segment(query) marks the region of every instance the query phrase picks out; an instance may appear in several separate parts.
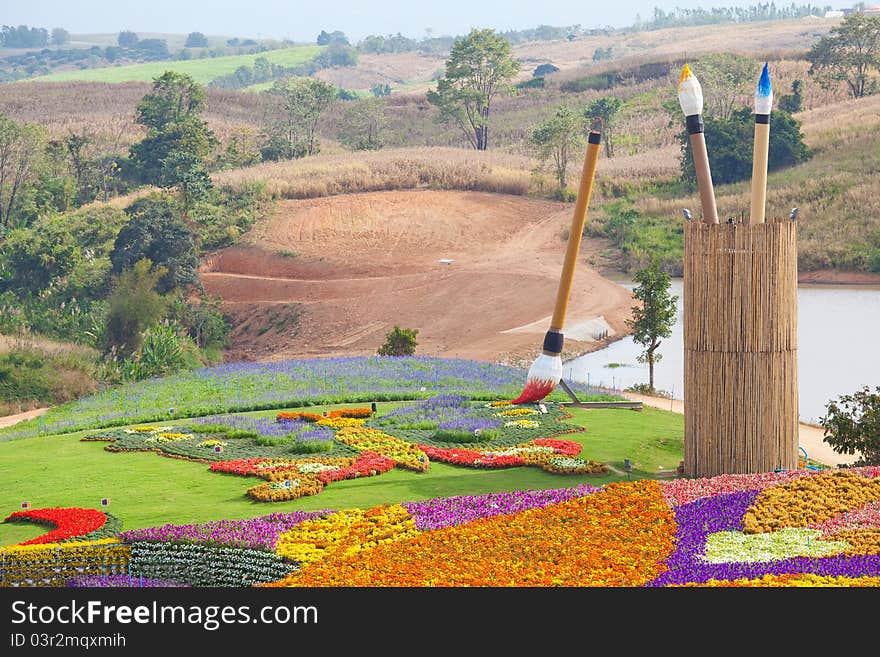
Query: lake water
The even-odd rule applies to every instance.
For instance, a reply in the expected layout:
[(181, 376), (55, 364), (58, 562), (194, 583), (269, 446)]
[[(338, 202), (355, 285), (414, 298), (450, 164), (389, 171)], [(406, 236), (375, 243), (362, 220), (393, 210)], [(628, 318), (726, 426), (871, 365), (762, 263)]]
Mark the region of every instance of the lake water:
[[(880, 386), (880, 286), (805, 285), (799, 287), (798, 304), (798, 338), (799, 406), (801, 421), (816, 423), (825, 411), (825, 405), (830, 399), (853, 392), (865, 385)], [(627, 337), (601, 350), (570, 361), (564, 367), (564, 378), (622, 389), (636, 383), (648, 383), (648, 368), (636, 361), (642, 348)], [(681, 307), (682, 279), (672, 279), (672, 293), (679, 297), (676, 323), (671, 336), (664, 340), (659, 350), (663, 357), (661, 362), (655, 365), (655, 387), (670, 392), (679, 400), (683, 395), (683, 332)], [(632, 290), (632, 283), (620, 282)], [(609, 363), (622, 365), (608, 368)]]

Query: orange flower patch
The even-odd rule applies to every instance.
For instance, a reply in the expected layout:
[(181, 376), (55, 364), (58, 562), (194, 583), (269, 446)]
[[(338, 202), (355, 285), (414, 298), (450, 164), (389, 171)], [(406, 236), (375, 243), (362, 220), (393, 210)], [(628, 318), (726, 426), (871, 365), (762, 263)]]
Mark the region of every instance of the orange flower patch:
[(292, 421), (317, 422), (322, 419), (321, 415), (305, 412), (281, 412), (276, 415), (276, 421), (283, 421), (288, 420)]
[(329, 411), (327, 416), (330, 418), (345, 418), (366, 419), (372, 417), (372, 410), (369, 408), (350, 408), (346, 409), (340, 409)]
[(850, 529), (837, 532), (830, 536), (826, 537), (828, 540), (843, 541), (847, 542), (851, 546), (844, 551), (844, 555), (875, 555), (880, 554), (880, 528), (872, 528)]
[(651, 580), (665, 570), (664, 562), (672, 550), (676, 527), (672, 511), (664, 501), (659, 484), (651, 479), (632, 482), (610, 484), (601, 492), (538, 509), (481, 519), (461, 525), (420, 533), (350, 555), (338, 550), (276, 584), (296, 586), (638, 586)]

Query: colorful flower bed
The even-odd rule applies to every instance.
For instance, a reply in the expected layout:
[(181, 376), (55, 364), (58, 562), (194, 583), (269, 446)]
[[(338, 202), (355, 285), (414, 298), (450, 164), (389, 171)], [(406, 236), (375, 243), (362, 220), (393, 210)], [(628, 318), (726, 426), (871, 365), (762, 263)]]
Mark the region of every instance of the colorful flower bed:
[(440, 448), (427, 445), (419, 446), (431, 459), (452, 464), (478, 468), (502, 468), (532, 465), (557, 474), (583, 474), (600, 475), (608, 472), (608, 468), (603, 464), (574, 457), (581, 452), (583, 446), (572, 441), (544, 438), (506, 448), (496, 449)]
[(588, 495), (602, 489), (583, 484), (573, 488), (515, 491), (474, 496), (460, 496), (434, 499), (402, 504), (415, 520), (417, 529), (424, 531), (459, 525), (478, 519), (516, 513), (530, 509), (541, 508), (567, 500)]
[(220, 520), (201, 524), (167, 525), (152, 528), (131, 530), (120, 534), (120, 539), (126, 542), (187, 543), (216, 547), (221, 546), (270, 551), (274, 551), (279, 536), (306, 520), (331, 513), (330, 511), (296, 511), (285, 513), (276, 513), (245, 520)]
[(32, 509), (15, 512), (5, 518), (4, 522), (32, 522), (51, 526), (53, 529), (47, 533), (24, 542), (21, 545), (50, 544), (85, 537), (101, 530), (107, 522), (108, 516), (104, 513), (94, 509), (53, 507), (55, 508)]
[[(792, 515), (789, 505), (805, 503), (804, 521), (834, 517), (842, 504), (854, 504), (871, 498), (877, 484), (878, 468), (868, 467), (839, 472), (816, 474), (809, 470), (799, 477), (792, 477), (790, 473), (774, 473), (778, 486), (772, 486), (773, 475), (725, 475), (722, 486), (747, 489), (750, 483), (755, 487), (738, 492), (702, 497), (675, 507), (677, 529), (675, 551), (667, 562), (669, 570), (652, 582), (654, 586), (708, 583), (714, 581), (758, 580), (767, 576), (814, 576), (834, 578), (880, 577), (880, 550), (869, 539), (860, 544), (858, 539), (875, 535), (878, 528), (846, 531), (833, 533), (826, 542), (818, 530), (808, 533), (801, 532), (750, 534), (764, 537), (758, 542), (748, 542), (745, 521), (778, 516), (784, 519)], [(711, 539), (717, 542), (720, 533), (728, 533), (727, 543), (740, 542), (740, 550), (728, 555), (723, 563), (712, 563)], [(723, 482), (704, 480), (698, 486), (704, 490), (716, 487)], [(770, 500), (776, 500), (775, 510), (770, 510)], [(822, 511), (823, 499), (827, 501), (828, 511)], [(778, 524), (794, 529), (788, 521)], [(664, 487), (675, 487), (678, 482), (671, 482)], [(814, 550), (821, 550), (825, 556), (817, 556)], [(814, 543), (831, 543), (816, 548)]]
[(426, 472), (429, 467), (429, 459), (420, 447), (402, 440), (378, 430), (366, 427), (348, 427), (337, 432), (336, 439), (340, 442), (361, 451), (370, 451), (393, 460), (396, 465), (418, 472)]
[[(434, 499), (360, 509), (276, 514), (248, 520), (162, 527), (124, 532), (122, 539), (14, 546), (0, 550), (0, 585), (17, 586), (80, 584), (136, 586), (139, 580), (210, 586), (272, 585), (276, 586), (880, 586), (880, 499), (875, 499), (880, 468), (857, 468), (841, 471), (802, 474), (732, 475), (700, 480), (618, 482), (599, 488), (587, 486)], [(267, 485), (294, 479), (335, 477), (361, 459), (326, 463), (319, 461), (250, 460), (233, 465), (237, 473), (264, 477)], [(567, 440), (547, 439), (528, 447), (543, 450), (521, 452), (497, 458), (522, 458), (522, 454), (552, 454), (551, 459), (569, 459), (575, 448)], [(362, 452), (367, 458), (393, 464), (389, 458)], [(794, 524), (800, 510), (808, 525)], [(735, 491), (708, 495), (718, 489)]]
[[(137, 422), (163, 422), (170, 418), (196, 417), (217, 413), (239, 412), (349, 402), (371, 402), (419, 399), (442, 393), (464, 393), (483, 400), (510, 398), (521, 391), (526, 372), (517, 368), (469, 360), (425, 357), (390, 358), (373, 356), (227, 364), (183, 372), (159, 379), (151, 379), (128, 385), (121, 391), (115, 388), (52, 409), (40, 418), (0, 430), (0, 436), (12, 438), (127, 425)], [(620, 399), (609, 395), (589, 395), (585, 385), (572, 384), (581, 399)], [(564, 399), (564, 392), (554, 392), (554, 399)]]
[[(663, 561), (673, 548), (674, 525), (672, 512), (663, 500), (659, 484), (652, 480), (608, 485), (603, 491), (518, 513), (479, 518), (468, 523), (422, 532), (387, 532), (387, 542), (380, 542), (370, 549), (350, 544), (345, 526), (335, 532), (329, 527), (316, 535), (317, 550), (304, 541), (295, 544), (306, 565), (275, 585), (285, 586), (631, 586), (646, 583), (664, 571)], [(338, 540), (345, 548), (327, 550)], [(300, 531), (309, 523), (304, 523), (293, 531)]]
[(301, 421), (315, 423), (322, 419), (324, 416), (306, 412), (281, 412), (276, 415), (276, 422), (293, 421)]

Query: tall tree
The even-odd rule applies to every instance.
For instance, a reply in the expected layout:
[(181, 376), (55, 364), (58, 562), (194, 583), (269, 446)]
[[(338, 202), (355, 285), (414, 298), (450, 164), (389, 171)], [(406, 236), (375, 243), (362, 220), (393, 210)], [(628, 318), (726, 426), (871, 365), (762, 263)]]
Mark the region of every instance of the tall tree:
[(473, 28), (468, 36), (455, 41), (446, 64), (445, 76), (438, 80), (437, 90), (428, 91), (427, 100), (439, 108), (442, 121), (455, 123), (463, 131), (472, 147), (477, 150), (487, 150), (489, 142), (489, 119), (492, 100), (501, 91), (507, 87), (520, 70), (520, 62), (513, 58), (509, 41), (498, 35), (491, 29), (478, 30)]
[(10, 229), (16, 222), (16, 211), (23, 192), (37, 177), (39, 165), (43, 155), (45, 140), (43, 130), (37, 126), (28, 124), (20, 125), (0, 112), (0, 229)]
[(618, 98), (614, 96), (605, 96), (592, 101), (585, 107), (584, 116), (589, 123), (595, 116), (602, 119), (602, 137), (605, 150), (606, 156), (610, 158), (614, 156), (614, 118), (622, 106), (622, 101)]
[(670, 337), (675, 320), (677, 296), (670, 294), (670, 276), (662, 270), (657, 262), (653, 261), (651, 265), (637, 272), (633, 278), (637, 284), (632, 295), (642, 303), (632, 307), (632, 318), (626, 322), (633, 333), (633, 340), (645, 349), (639, 357), (639, 362), (647, 363), (649, 367), (649, 387), (654, 390), (654, 365), (663, 358), (657, 351), (662, 342), (661, 338)]
[(698, 74), (704, 92), (705, 104), (704, 115), (724, 119), (728, 119), (745, 98), (752, 98), (758, 71), (753, 59), (730, 53), (712, 53), (701, 57), (698, 63)]
[(132, 48), (139, 42), (139, 38), (135, 32), (129, 30), (125, 30), (118, 33), (117, 42), (120, 47), (127, 48)]
[(203, 166), (205, 157), (211, 152), (217, 142), (212, 132), (199, 116), (206, 102), (203, 88), (189, 76), (172, 71), (167, 71), (154, 79), (152, 91), (145, 95), (137, 107), (136, 121), (149, 128), (147, 135), (143, 140), (133, 145), (130, 150), (130, 161), (141, 181), (169, 187), (168, 180), (178, 180), (182, 173), (180, 166), (183, 160), (176, 158), (174, 171), (167, 170), (171, 153), (183, 153), (194, 166)]
[(870, 16), (860, 13), (855, 13), (845, 17), (841, 24), (833, 28), (828, 36), (824, 37), (814, 44), (806, 57), (811, 63), (809, 74), (817, 79), (826, 88), (835, 83), (845, 82), (854, 98), (864, 97), (872, 91), (870, 71), (880, 69), (880, 16)]
[(54, 28), (51, 33), (51, 43), (56, 46), (62, 46), (70, 41), (70, 35), (68, 31), (62, 28)]
[(384, 111), (384, 104), (380, 98), (375, 97), (361, 99), (347, 104), (341, 120), (339, 139), (346, 145), (356, 150), (372, 150), (381, 148), (382, 144), (381, 133), (386, 123)]
[(208, 40), (204, 34), (200, 32), (192, 32), (188, 34), (185, 44), (185, 47), (190, 48), (203, 48), (209, 46)]
[(270, 92), (276, 99), (274, 114), (270, 119), (267, 127), (270, 139), (281, 140), (289, 150), (286, 156), (312, 155), (318, 152), (320, 148), (317, 132), (318, 123), (322, 114), (334, 104), (338, 93), (336, 87), (319, 79), (309, 78), (289, 78), (277, 81)]
[(197, 271), (198, 261), (194, 239), (188, 228), (178, 216), (175, 204), (168, 198), (153, 196), (139, 199), (125, 210), (130, 219), (117, 235), (110, 257), (113, 272), (118, 274), (147, 257), (154, 266), (164, 266), (166, 270), (156, 284), (157, 290), (163, 294), (175, 289), (185, 289), (191, 286), (201, 287)]
[(570, 154), (582, 145), (583, 121), (579, 115), (571, 108), (567, 106), (559, 106), (553, 116), (540, 124), (534, 129), (530, 137), (530, 142), (537, 152), (542, 161), (553, 159), (554, 171), (559, 187), (560, 198), (564, 195), (567, 184), (568, 161)]

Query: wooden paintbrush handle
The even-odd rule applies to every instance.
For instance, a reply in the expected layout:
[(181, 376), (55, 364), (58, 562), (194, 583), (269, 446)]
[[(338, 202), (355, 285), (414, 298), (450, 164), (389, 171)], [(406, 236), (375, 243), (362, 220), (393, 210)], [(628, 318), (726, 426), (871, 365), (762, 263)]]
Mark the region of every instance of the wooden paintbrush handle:
[(710, 168), (704, 135), (703, 131), (690, 134), (690, 140), (697, 178), (703, 216), (703, 221), (708, 224), (715, 224), (719, 223)]
[(555, 305), (550, 327), (550, 331), (562, 331), (573, 280), (573, 275), (580, 247), (587, 209), (589, 202), (599, 153), (601, 138), (601, 133), (592, 129), (589, 135), (587, 149), (569, 237)]

